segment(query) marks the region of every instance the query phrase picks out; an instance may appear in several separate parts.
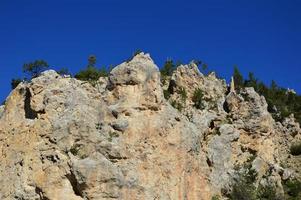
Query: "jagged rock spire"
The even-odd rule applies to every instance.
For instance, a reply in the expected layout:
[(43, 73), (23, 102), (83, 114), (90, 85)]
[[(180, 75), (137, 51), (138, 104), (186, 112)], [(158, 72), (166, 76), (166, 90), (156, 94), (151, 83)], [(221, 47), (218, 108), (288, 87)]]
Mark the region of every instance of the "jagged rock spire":
[(230, 88), (230, 92), (235, 92), (235, 85), (233, 75), (231, 78)]

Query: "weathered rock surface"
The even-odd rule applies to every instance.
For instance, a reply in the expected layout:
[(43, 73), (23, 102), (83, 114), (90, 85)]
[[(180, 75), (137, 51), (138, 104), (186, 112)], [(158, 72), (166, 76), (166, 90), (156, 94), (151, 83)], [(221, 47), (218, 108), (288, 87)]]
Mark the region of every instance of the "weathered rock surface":
[[(169, 101), (164, 98), (159, 69), (148, 54), (141, 53), (129, 61), (121, 64), (112, 70), (108, 78), (101, 78), (94, 87), (87, 83), (68, 77), (62, 77), (52, 70), (46, 71), (28, 83), (24, 82), (11, 92), (4, 106), (0, 106), (0, 199), (47, 199), (51, 200), (112, 199), (184, 199), (209, 200), (215, 195), (221, 195), (230, 190), (236, 167), (249, 163), (257, 173), (257, 184), (273, 180), (281, 194), (281, 179), (286, 180), (293, 176), (300, 176), (298, 169), (298, 159), (289, 158), (289, 146), (300, 137), (300, 127), (291, 116), (281, 124), (275, 122), (267, 110), (267, 103), (251, 88), (247, 88), (240, 94), (236, 94), (234, 90), (227, 94), (228, 89), (225, 81), (218, 79), (213, 73), (205, 77), (194, 64), (180, 66), (173, 74), (168, 85), (171, 95)], [(204, 109), (196, 109), (191, 100), (196, 87), (204, 91)], [(171, 100), (182, 101), (184, 109), (180, 111), (170, 105)], [(184, 101), (178, 91), (184, 88), (187, 96)], [(281, 163), (288, 160), (289, 165), (280, 167)], [(271, 176), (266, 178), (268, 172)]]

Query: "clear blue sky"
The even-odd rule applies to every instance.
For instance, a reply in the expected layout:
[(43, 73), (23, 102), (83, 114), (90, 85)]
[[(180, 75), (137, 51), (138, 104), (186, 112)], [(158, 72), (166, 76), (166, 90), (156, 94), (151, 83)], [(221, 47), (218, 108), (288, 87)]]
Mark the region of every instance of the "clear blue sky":
[(22, 64), (37, 59), (45, 59), (53, 68), (68, 67), (73, 73), (86, 66), (88, 54), (96, 54), (99, 66), (112, 64), (116, 65), (126, 59), (137, 49), (149, 52), (159, 67), (168, 58), (187, 62), (196, 58), (207, 62), (211, 70), (216, 70), (218, 74), (228, 80), (233, 70), (233, 65), (237, 64), (244, 75), (251, 71), (259, 78), (267, 83), (274, 79), (280, 86), (293, 88), (300, 93), (301, 77), (301, 0), (187, 0), (183, 1), (175, 0), (155, 0), (149, 1), (141, 0), (20, 0), (0, 0), (0, 102), (10, 93), (10, 80), (15, 77), (22, 76)]

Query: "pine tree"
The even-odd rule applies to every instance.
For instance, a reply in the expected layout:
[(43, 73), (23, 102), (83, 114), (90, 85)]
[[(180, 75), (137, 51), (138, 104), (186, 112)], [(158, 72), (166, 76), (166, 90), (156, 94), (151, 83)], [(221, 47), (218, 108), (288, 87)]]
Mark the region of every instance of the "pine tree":
[(237, 66), (234, 66), (234, 70), (233, 77), (235, 85), (235, 88), (239, 91), (242, 87), (243, 89), (244, 84), (244, 80), (243, 77), (240, 72)]
[(36, 60), (36, 61), (24, 64), (23, 67), (23, 72), (28, 74), (31, 77), (29, 78), (34, 78), (40, 75), (41, 72), (49, 67), (48, 63), (46, 61), (42, 60)]

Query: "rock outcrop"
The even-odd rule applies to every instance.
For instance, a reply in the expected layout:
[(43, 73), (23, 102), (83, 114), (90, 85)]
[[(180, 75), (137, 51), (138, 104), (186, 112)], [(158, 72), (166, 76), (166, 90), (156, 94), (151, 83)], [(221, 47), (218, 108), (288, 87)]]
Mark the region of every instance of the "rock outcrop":
[[(248, 162), (256, 172), (256, 185), (268, 181), (277, 186), (277, 193), (281, 196), (283, 192), (281, 180), (300, 176), (298, 169), (300, 159), (289, 158), (289, 146), (301, 137), (300, 125), (295, 122), (293, 116), (282, 123), (275, 122), (267, 110), (265, 99), (257, 94), (253, 88), (247, 88), (237, 95), (233, 89), (229, 92), (225, 81), (219, 79), (213, 74), (206, 76), (200, 73), (196, 65), (192, 64), (179, 66), (164, 87), (161, 82), (159, 69), (148, 54), (140, 53), (131, 60), (123, 63), (113, 69), (108, 78), (101, 78), (94, 87), (87, 82), (80, 81), (70, 77), (63, 77), (52, 70), (46, 71), (29, 82), (20, 83), (7, 99), (5, 105), (0, 107), (0, 199), (47, 199), (51, 200), (116, 199), (183, 199), (210, 200), (214, 195), (225, 196), (230, 192), (237, 168), (242, 167)], [(192, 99), (196, 87), (204, 92), (203, 109), (196, 109)], [(173, 100), (183, 103), (183, 109), (179, 110), (170, 105)], [(168, 88), (170, 95), (168, 99), (164, 98), (163, 88)], [(289, 166), (280, 165), (289, 159)], [(185, 90), (185, 98), (180, 94)]]

